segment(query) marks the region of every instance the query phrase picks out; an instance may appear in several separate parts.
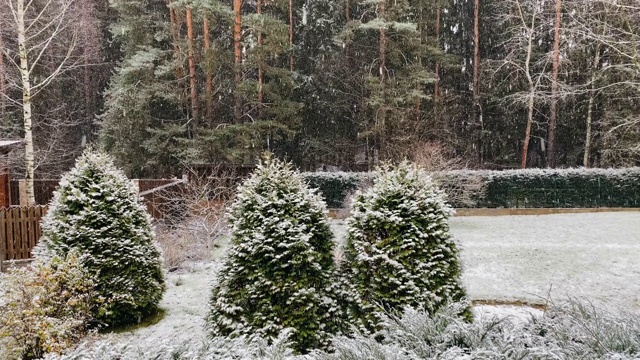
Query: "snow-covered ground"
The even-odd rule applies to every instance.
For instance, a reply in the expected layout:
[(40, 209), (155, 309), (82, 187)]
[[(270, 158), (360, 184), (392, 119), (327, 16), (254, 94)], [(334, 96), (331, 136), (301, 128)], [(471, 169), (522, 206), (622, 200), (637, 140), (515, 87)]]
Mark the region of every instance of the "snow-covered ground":
[[(460, 244), (463, 267), (463, 281), (471, 299), (505, 301), (518, 300), (536, 303), (545, 303), (550, 293), (552, 301), (559, 301), (568, 296), (591, 299), (596, 302), (607, 301), (610, 305), (640, 312), (640, 212), (618, 213), (568, 214), (534, 216), (472, 217), (456, 217), (451, 220), (452, 232)], [(167, 311), (165, 317), (156, 324), (135, 330), (98, 336), (118, 343), (129, 342), (141, 347), (152, 346), (165, 339), (175, 344), (185, 340), (197, 341), (206, 335), (203, 327), (208, 305), (211, 284), (228, 243), (224, 240), (212, 255), (214, 262), (207, 264), (194, 264), (188, 269), (168, 274), (168, 290), (160, 306)], [(474, 308), (475, 314), (510, 316), (517, 320), (525, 320), (531, 316), (541, 314), (539, 310), (514, 306), (481, 305)], [(346, 228), (344, 220), (333, 220), (332, 225), (337, 238), (345, 238)]]
[(547, 297), (557, 301), (570, 297), (587, 298), (595, 302), (605, 302), (640, 312), (640, 218), (640, 212), (623, 212), (619, 213), (601, 213), (484, 217), (454, 217), (451, 222), (452, 232), (459, 242), (463, 264), (463, 280), (471, 299), (511, 300), (524, 300), (538, 303), (545, 302)]
[[(629, 309), (640, 309), (640, 251), (640, 212), (624, 213), (565, 214), (536, 216), (454, 217), (451, 221), (452, 232), (460, 244), (463, 264), (463, 281), (472, 299), (507, 301), (520, 300), (544, 304), (550, 292), (552, 300), (558, 301), (569, 296), (608, 301)], [(228, 245), (224, 242), (213, 254), (214, 264), (194, 266), (191, 270), (168, 274), (168, 290), (160, 306), (168, 311), (160, 323), (133, 331), (106, 336), (118, 342), (126, 340), (142, 345), (150, 339), (199, 339), (205, 335), (203, 328), (210, 291), (210, 283), (214, 278), (220, 259)], [(487, 315), (508, 316), (525, 321), (531, 314), (540, 315), (540, 310), (515, 306), (482, 306), (475, 307), (474, 312)], [(342, 240), (346, 234), (345, 220), (333, 220), (332, 225), (337, 238)]]

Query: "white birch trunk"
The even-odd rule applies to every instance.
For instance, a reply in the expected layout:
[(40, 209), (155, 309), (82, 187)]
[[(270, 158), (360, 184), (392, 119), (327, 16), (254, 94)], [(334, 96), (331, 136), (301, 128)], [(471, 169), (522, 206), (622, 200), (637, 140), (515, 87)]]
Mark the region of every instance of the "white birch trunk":
[[(7, 106), (7, 98), (8, 94), (7, 94), (5, 70), (4, 55), (3, 50), (4, 46), (1, 34), (0, 36), (0, 119), (4, 116)], [(0, 27), (0, 35), (2, 31)]]
[(17, 25), (18, 41), (20, 64), (20, 70), (23, 94), (23, 107), (25, 154), (26, 176), (25, 174), (27, 204), (20, 204), (29, 206), (35, 204), (34, 185), (34, 152), (32, 128), (31, 90), (30, 73), (28, 60), (25, 27), (25, 21), (24, 0), (17, 0)]

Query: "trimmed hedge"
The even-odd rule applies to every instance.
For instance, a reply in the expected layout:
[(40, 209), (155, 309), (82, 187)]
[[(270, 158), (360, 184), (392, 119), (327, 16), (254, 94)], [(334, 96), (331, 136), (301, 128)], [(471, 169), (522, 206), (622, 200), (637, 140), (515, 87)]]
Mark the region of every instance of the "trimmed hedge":
[(320, 194), (323, 196), (328, 208), (347, 208), (345, 202), (356, 190), (362, 186), (366, 186), (370, 185), (373, 179), (373, 173), (359, 172), (308, 172), (306, 173), (301, 173), (311, 188), (318, 189)]
[[(615, 207), (629, 208), (640, 207), (640, 167), (621, 169), (534, 169), (497, 171), (481, 170), (477, 171), (467, 170), (460, 170), (437, 174), (442, 189), (456, 189), (456, 184), (472, 177), (479, 177), (486, 183), (486, 191), (475, 200), (475, 208), (582, 208)], [(320, 173), (304, 173), (306, 179), (312, 187), (318, 188), (330, 208), (342, 208), (346, 197), (357, 189), (361, 184), (365, 185), (371, 181), (371, 173)], [(454, 208), (471, 207), (467, 205), (453, 203)]]

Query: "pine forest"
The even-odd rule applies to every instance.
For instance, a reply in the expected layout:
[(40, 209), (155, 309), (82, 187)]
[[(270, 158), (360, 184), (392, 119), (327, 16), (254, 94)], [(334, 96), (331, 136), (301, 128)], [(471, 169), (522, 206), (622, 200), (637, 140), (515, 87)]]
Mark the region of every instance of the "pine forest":
[(14, 163), (29, 179), (60, 177), (87, 145), (94, 144), (109, 153), (131, 178), (179, 176), (187, 165), (218, 163), (253, 164), (266, 150), (304, 170), (332, 167), (343, 170), (368, 170), (385, 161), (412, 160), (434, 150), (463, 161), (467, 167), (494, 169), (542, 167), (620, 167), (640, 165), (640, 0), (42, 0), (0, 0), (0, 137), (24, 139), (25, 150)]

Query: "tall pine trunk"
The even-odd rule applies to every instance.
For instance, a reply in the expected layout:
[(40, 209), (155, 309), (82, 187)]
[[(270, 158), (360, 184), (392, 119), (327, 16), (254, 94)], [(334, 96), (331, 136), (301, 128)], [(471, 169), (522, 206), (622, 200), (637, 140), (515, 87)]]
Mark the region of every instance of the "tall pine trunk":
[(479, 55), (479, 22), (480, 0), (474, 0), (474, 42), (473, 75), (473, 110), (474, 122), (480, 125), (480, 133), (478, 137), (478, 160), (481, 165), (483, 162), (484, 147), (483, 138), (484, 127), (480, 101), (479, 88), (479, 64), (480, 60)]
[[(424, 46), (426, 39), (426, 33), (424, 23), (424, 10), (423, 3), (419, 1), (418, 6), (418, 15), (419, 13), (418, 29), (420, 37), (420, 47)], [(415, 112), (416, 116), (416, 122), (419, 123), (421, 115), (421, 97), (418, 95), (416, 98)], [(418, 54), (417, 57), (418, 64), (421, 69), (423, 65), (422, 58), (422, 54)], [(418, 93), (421, 91), (421, 85), (419, 83), (416, 90)]]
[(203, 23), (204, 46), (205, 54), (205, 102), (206, 107), (205, 112), (206, 120), (211, 124), (213, 121), (212, 117), (213, 99), (213, 80), (211, 58), (210, 30), (208, 17), (205, 16)]
[(290, 50), (289, 59), (290, 71), (292, 72), (294, 71), (294, 67), (295, 61), (293, 49), (294, 43), (294, 38), (293, 5), (293, 0), (289, 0), (289, 42)]
[(182, 57), (180, 48), (179, 44), (179, 40), (180, 36), (179, 31), (178, 21), (175, 10), (172, 6), (172, 0), (168, 0), (169, 11), (170, 19), (170, 30), (172, 39), (173, 55), (176, 60), (177, 60), (178, 64), (176, 68), (176, 76), (179, 81), (183, 80), (184, 75), (184, 71), (182, 65)]
[(555, 7), (554, 43), (553, 54), (553, 68), (552, 81), (550, 114), (548, 134), (548, 166), (552, 168), (556, 168), (556, 141), (557, 121), (558, 83), (559, 61), (559, 50), (561, 21), (561, 0), (556, 0)]
[(233, 0), (234, 24), (233, 30), (234, 52), (234, 58), (235, 72), (234, 83), (235, 87), (234, 94), (234, 120), (237, 124), (241, 122), (242, 112), (242, 100), (239, 88), (242, 81), (242, 46), (241, 42), (242, 38), (242, 19), (241, 10), (242, 0)]
[[(439, 118), (439, 104), (440, 100), (439, 96), (440, 90), (440, 62), (436, 57), (435, 64), (435, 68), (434, 93), (433, 97), (434, 107), (434, 114), (437, 121)], [(436, 8), (435, 31), (436, 42), (438, 49), (440, 46), (440, 39), (441, 17), (441, 9), (439, 1)]]
[(23, 102), (22, 104), (23, 110), (25, 153), (25, 158), (26, 172), (25, 176), (27, 204), (21, 204), (30, 206), (35, 204), (34, 185), (34, 173), (35, 169), (33, 136), (32, 129), (32, 106), (31, 89), (30, 72), (27, 49), (25, 21), (24, 0), (17, 0), (17, 9), (16, 16), (21, 78), (23, 94)]
[[(382, 95), (382, 103), (377, 117), (376, 142), (378, 153), (376, 157), (374, 153), (374, 161), (377, 163), (384, 154), (386, 119), (386, 96), (385, 96), (387, 76), (386, 61), (387, 35), (384, 26), (379, 29), (379, 71)], [(385, 15), (386, 17), (386, 0), (381, 0), (379, 6), (379, 12), (378, 17), (382, 19), (383, 22), (386, 22)]]
[(347, 23), (351, 20), (351, 16), (350, 11), (351, 13), (350, 6), (350, 0), (345, 0), (345, 18)]
[[(91, 83), (91, 74), (89, 61), (90, 57), (87, 53), (84, 57), (83, 76), (83, 84), (85, 115), (86, 120), (93, 119), (94, 115), (94, 100), (93, 93)], [(84, 147), (87, 143), (90, 132), (90, 123), (84, 122), (82, 128), (82, 140), (81, 145)]]
[[(263, 87), (264, 81), (264, 71), (262, 62), (261, 49), (263, 41), (263, 36), (262, 31), (259, 31), (257, 36), (258, 46), (260, 48), (258, 58), (258, 103), (257, 107), (258, 111), (258, 116), (261, 116), (262, 109), (262, 105), (264, 101), (264, 91)], [(262, 13), (262, 0), (257, 0), (257, 13), (260, 17)]]
[(187, 35), (188, 45), (188, 58), (189, 68), (190, 90), (191, 106), (192, 112), (191, 131), (194, 138), (196, 137), (199, 123), (199, 110), (197, 86), (196, 71), (196, 67), (194, 55), (194, 38), (193, 25), (192, 10), (189, 5), (186, 9)]

